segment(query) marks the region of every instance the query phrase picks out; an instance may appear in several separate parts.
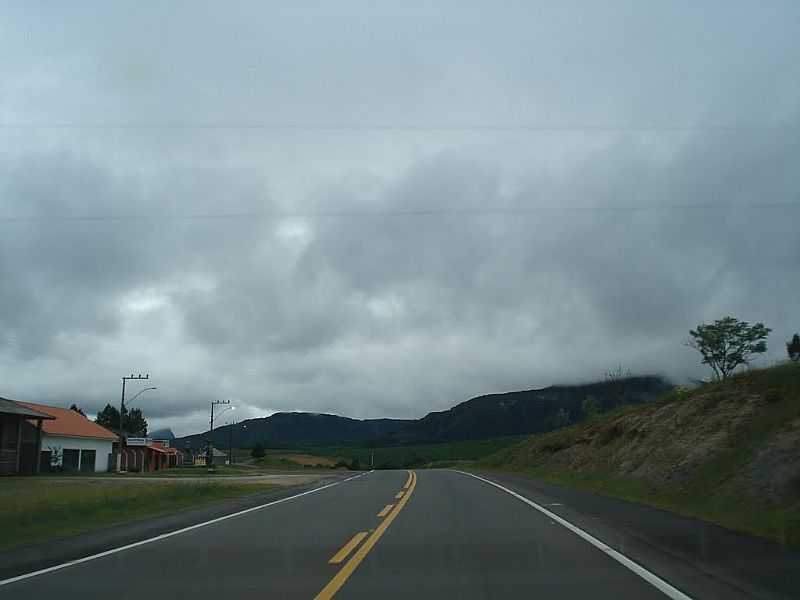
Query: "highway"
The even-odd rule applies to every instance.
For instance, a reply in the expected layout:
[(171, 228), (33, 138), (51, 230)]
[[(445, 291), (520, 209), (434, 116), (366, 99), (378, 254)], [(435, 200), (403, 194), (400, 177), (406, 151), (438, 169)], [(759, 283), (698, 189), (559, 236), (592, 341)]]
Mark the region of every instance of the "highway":
[(476, 476), (449, 470), (377, 471), (362, 474), (206, 524), (202, 524), (75, 563), (0, 583), (0, 598), (5, 600), (56, 597), (68, 599), (111, 597), (116, 600), (150, 598), (234, 599), (297, 598), (387, 599), (472, 598), (652, 599), (689, 598), (660, 578), (560, 518), (553, 507), (542, 506)]

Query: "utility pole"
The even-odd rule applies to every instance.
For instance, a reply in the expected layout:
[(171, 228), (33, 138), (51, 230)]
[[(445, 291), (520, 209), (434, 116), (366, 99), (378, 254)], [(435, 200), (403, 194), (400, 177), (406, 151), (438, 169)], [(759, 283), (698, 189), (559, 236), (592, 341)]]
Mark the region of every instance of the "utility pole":
[(376, 443), (374, 438), (368, 440), (368, 447), (370, 450), (370, 469), (374, 469), (374, 451)]
[(217, 405), (231, 405), (231, 400), (216, 400), (211, 402), (210, 427), (207, 442), (207, 449), (206, 460), (208, 469), (213, 467), (212, 439), (214, 424), (214, 407)]
[(125, 407), (125, 392), (126, 382), (129, 380), (149, 380), (149, 373), (143, 376), (139, 374), (135, 376), (132, 373), (131, 375), (122, 377), (122, 388), (120, 408), (119, 435), (119, 455), (121, 456), (125, 439), (123, 426)]
[(232, 451), (232, 435), (235, 422), (230, 422), (232, 423), (228, 423), (229, 431), (229, 445), (228, 462), (229, 466), (233, 464)]

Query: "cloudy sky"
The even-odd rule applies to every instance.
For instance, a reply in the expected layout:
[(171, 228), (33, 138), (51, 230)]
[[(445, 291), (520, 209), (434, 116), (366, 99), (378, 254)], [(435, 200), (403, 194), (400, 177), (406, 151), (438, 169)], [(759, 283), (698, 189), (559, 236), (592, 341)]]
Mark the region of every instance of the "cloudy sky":
[(183, 434), (203, 429), (211, 399), (232, 399), (242, 419), (285, 409), (330, 412), (357, 417), (418, 417), (478, 394), (593, 379), (620, 363), (635, 372), (662, 372), (678, 381), (706, 374), (683, 343), (691, 326), (729, 313), (774, 328), (764, 365), (783, 357), (785, 340), (800, 328), (800, 68), (800, 2), (712, 1), (437, 2), (34, 2), (27, 0), (0, 7), (0, 396), (56, 404), (77, 402), (91, 412), (118, 399), (121, 375), (148, 371), (157, 390), (136, 400), (152, 423)]

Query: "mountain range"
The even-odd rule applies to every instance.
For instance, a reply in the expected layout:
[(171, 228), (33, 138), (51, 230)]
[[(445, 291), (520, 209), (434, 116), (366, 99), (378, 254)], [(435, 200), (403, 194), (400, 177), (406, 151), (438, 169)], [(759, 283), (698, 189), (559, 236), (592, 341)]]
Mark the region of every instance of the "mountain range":
[[(590, 384), (550, 386), (546, 388), (485, 395), (467, 400), (446, 411), (432, 412), (419, 419), (354, 419), (337, 415), (300, 412), (283, 412), (216, 428), (212, 435), (213, 445), (223, 448), (230, 446), (241, 448), (252, 447), (259, 443), (271, 448), (297, 448), (313, 446), (352, 446), (371, 445), (382, 446), (459, 441), (545, 432), (580, 421), (597, 412), (605, 412), (617, 406), (650, 402), (672, 388), (671, 384), (659, 375), (623, 378)], [(208, 437), (207, 431), (175, 439), (173, 443), (178, 448), (201, 448)]]

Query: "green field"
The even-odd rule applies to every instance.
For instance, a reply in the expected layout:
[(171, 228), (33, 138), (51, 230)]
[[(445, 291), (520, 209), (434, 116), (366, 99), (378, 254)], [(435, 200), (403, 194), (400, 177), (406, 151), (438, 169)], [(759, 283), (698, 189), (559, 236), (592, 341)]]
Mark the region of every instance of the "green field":
[[(374, 448), (374, 468), (380, 469), (443, 467), (454, 464), (462, 464), (480, 459), (519, 442), (528, 436), (510, 436), (497, 438), (443, 443), (400, 446), (384, 446)], [(327, 446), (323, 447), (279, 448), (267, 448), (265, 457), (254, 462), (251, 457), (251, 449), (233, 449), (234, 458), (237, 463), (245, 463), (265, 469), (292, 470), (304, 470), (316, 468), (336, 468), (365, 469), (370, 468), (371, 450), (365, 446)], [(319, 457), (329, 464), (316, 466), (308, 464), (300, 464), (293, 459), (298, 456), (311, 457)]]
[(109, 477), (92, 480), (65, 478), (3, 478), (0, 482), (0, 549), (8, 549), (17, 545), (45, 541), (127, 522), (177, 511), (269, 489), (269, 485), (236, 484), (219, 482), (177, 483), (115, 480)]
[[(440, 467), (480, 459), (518, 442), (526, 436), (511, 436), (507, 437), (434, 444), (384, 447), (375, 447), (374, 452), (374, 468), (379, 469)], [(371, 449), (364, 447), (309, 447), (300, 450), (307, 454), (332, 458), (343, 461), (351, 467), (370, 468)]]

